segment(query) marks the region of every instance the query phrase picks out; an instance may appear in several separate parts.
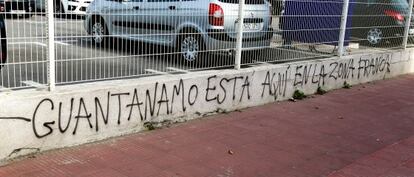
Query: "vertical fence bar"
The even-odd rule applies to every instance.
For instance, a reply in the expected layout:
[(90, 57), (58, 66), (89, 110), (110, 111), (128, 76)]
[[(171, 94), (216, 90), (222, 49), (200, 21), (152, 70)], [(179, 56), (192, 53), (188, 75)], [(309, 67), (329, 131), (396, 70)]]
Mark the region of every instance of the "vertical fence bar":
[(241, 67), (242, 48), (243, 31), (244, 21), (244, 10), (245, 0), (239, 0), (239, 9), (238, 13), (237, 34), (236, 46), (235, 65), (235, 69), (240, 69)]
[(338, 56), (342, 57), (344, 54), (344, 46), (346, 33), (347, 23), (348, 12), (349, 4), (349, 0), (343, 0), (343, 6), (341, 18), (340, 30), (338, 46)]
[(54, 0), (47, 0), (46, 6), (47, 12), (47, 17), (48, 21), (46, 24), (46, 28), (48, 36), (47, 35), (48, 40), (47, 47), (48, 52), (47, 58), (48, 56), (47, 75), (49, 91), (53, 91), (55, 88), (55, 81), (56, 77), (55, 72), (55, 43), (54, 22)]
[(413, 0), (409, 0), (409, 7), (408, 18), (406, 15), (405, 20), (406, 18), (405, 23), (404, 35), (403, 42), (403, 48), (406, 49), (407, 47), (409, 32), (411, 23), (413, 3), (414, 2)]

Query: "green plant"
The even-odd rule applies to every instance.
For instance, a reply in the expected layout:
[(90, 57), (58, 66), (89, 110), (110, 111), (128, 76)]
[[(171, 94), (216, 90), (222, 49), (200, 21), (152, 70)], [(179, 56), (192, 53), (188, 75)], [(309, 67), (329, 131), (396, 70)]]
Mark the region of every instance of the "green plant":
[(345, 81), (343, 85), (343, 88), (348, 89), (349, 89), (353, 86), (351, 85)]
[(149, 131), (154, 130), (156, 129), (156, 128), (152, 122), (145, 122), (143, 126), (146, 128), (148, 129), (146, 130), (151, 130)]
[(327, 91), (320, 86), (317, 88), (316, 94), (322, 95), (327, 93)]
[(299, 90), (295, 90), (295, 92), (294, 92), (292, 97), (294, 98), (292, 99), (301, 100), (307, 97), (304, 93), (304, 92)]

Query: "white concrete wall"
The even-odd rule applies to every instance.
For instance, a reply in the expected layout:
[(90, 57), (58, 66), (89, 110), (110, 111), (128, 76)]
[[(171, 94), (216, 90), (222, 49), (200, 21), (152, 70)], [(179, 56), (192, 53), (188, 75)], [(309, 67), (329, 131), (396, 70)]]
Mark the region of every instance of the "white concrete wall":
[(29, 153), (76, 145), (143, 130), (143, 122), (158, 122), (167, 120), (178, 121), (196, 118), (206, 114), (223, 111), (230, 111), (264, 104), (276, 101), (289, 99), (297, 88), (308, 94), (313, 94), (319, 86), (327, 90), (341, 88), (345, 81), (353, 85), (396, 76), (414, 71), (413, 50), (388, 53), (349, 56), (342, 59), (334, 58), (321, 60), (297, 62), (286, 64), (260, 66), (239, 70), (227, 70), (207, 71), (181, 75), (169, 75), (118, 81), (111, 81), (87, 84), (82, 84), (58, 87), (54, 92), (27, 90), (0, 93), (0, 158), (3, 163), (9, 159)]
[(410, 50), (410, 52), (409, 50), (407, 55), (409, 56), (406, 58), (408, 60), (409, 64), (408, 63), (409, 71), (410, 73), (414, 73), (414, 50)]

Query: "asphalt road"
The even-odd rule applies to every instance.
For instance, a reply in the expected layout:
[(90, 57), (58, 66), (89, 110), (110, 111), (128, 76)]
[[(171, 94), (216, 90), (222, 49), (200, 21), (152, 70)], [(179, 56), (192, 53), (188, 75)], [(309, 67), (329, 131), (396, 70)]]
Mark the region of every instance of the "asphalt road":
[[(193, 70), (214, 68), (221, 67), (231, 67), (233, 64), (234, 56), (218, 54), (210, 55), (204, 59), (204, 62), (195, 64), (191, 63), (187, 63), (177, 58), (173, 49), (161, 46), (157, 46), (130, 41), (122, 40), (117, 40), (107, 46), (95, 46), (84, 29), (82, 18), (77, 17), (75, 18), (56, 18), (55, 29), (56, 43), (55, 41), (56, 53), (56, 82), (60, 84), (75, 83), (109, 79), (136, 77), (173, 71), (180, 72), (183, 70)], [(47, 84), (47, 17), (37, 15), (30, 18), (22, 19), (6, 19), (6, 23), (8, 50), (8, 60), (6, 65), (2, 69), (0, 73), (0, 90), (29, 87)], [(264, 51), (250, 53), (243, 56), (243, 60), (250, 63), (257, 60), (259, 61), (268, 58), (272, 58), (282, 61), (288, 59), (296, 59), (313, 57), (319, 54), (314, 54), (302, 51), (290, 50), (273, 47)], [(277, 41), (272, 45), (277, 45), (281, 41)]]

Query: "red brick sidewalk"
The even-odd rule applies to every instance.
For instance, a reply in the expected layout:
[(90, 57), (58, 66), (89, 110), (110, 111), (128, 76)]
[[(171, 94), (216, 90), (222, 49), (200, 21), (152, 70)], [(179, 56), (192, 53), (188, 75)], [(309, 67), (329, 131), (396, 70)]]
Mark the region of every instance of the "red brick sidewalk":
[(404, 140), (396, 143), (371, 154), (357, 160), (348, 166), (344, 168), (329, 175), (329, 177), (352, 177), (356, 176), (373, 177), (409, 177), (414, 176), (414, 136), (412, 136)]
[(371, 176), (406, 177), (414, 176), (414, 74), (395, 79), (334, 91), (327, 94), (297, 102), (288, 102), (276, 103), (227, 114), (214, 116), (208, 119), (193, 121), (169, 128), (131, 135), (102, 142), (50, 152), (10, 164), (0, 168), (0, 176), (53, 176), (112, 176), (116, 177), (131, 176), (184, 176), (193, 177), (214, 176), (218, 177), (231, 176), (239, 177), (274, 176), (288, 177), (293, 176), (303, 177), (312, 176), (349, 177), (360, 176), (367, 177)]

